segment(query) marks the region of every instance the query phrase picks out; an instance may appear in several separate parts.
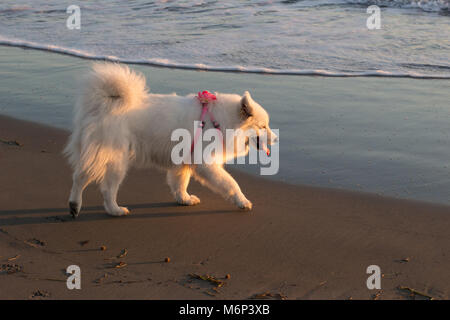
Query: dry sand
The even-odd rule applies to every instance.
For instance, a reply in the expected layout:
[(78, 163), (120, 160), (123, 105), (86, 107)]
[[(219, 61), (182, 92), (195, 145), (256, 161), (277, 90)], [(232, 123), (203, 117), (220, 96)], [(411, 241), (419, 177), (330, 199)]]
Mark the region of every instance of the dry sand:
[[(152, 170), (131, 170), (119, 193), (119, 203), (131, 209), (131, 216), (114, 218), (105, 214), (98, 189), (91, 185), (85, 193), (83, 210), (77, 220), (71, 220), (67, 207), (67, 199), (71, 183), (70, 170), (61, 152), (68, 135), (66, 131), (0, 116), (0, 266), (0, 299), (246, 299), (265, 292), (272, 293), (272, 298), (305, 299), (400, 299), (419, 298), (397, 287), (408, 287), (439, 299), (448, 299), (450, 294), (450, 207), (337, 190), (290, 185), (266, 180), (237, 172), (232, 172), (254, 206), (252, 213), (239, 211), (216, 195), (195, 183), (191, 184), (190, 191), (201, 198), (202, 203), (194, 207), (178, 206), (171, 197), (163, 174)], [(74, 264), (81, 267), (82, 290), (67, 290), (65, 268)], [(379, 265), (383, 274), (381, 290), (368, 290), (366, 268), (370, 265)], [(225, 283), (219, 288), (207, 281), (192, 278), (190, 274), (211, 275)], [(120, 262), (127, 263), (122, 269), (113, 267)], [(124, 248), (127, 254), (117, 259)], [(167, 256), (171, 262), (163, 262)]]

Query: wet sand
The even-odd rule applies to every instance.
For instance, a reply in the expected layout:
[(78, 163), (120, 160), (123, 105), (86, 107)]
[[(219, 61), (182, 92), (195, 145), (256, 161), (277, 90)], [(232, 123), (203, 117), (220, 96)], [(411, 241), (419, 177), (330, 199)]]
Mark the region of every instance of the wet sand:
[[(61, 152), (68, 135), (66, 131), (37, 124), (0, 116), (0, 299), (246, 299), (269, 291), (274, 298), (303, 299), (403, 299), (422, 298), (398, 287), (407, 287), (438, 299), (448, 299), (450, 294), (450, 235), (450, 207), (383, 197), (376, 195), (286, 184), (232, 171), (242, 188), (254, 205), (252, 213), (239, 211), (216, 195), (195, 183), (190, 184), (190, 191), (201, 198), (202, 203), (194, 207), (178, 206), (172, 199), (163, 174), (153, 170), (132, 170), (119, 191), (119, 203), (131, 209), (131, 216), (114, 218), (105, 214), (98, 189), (93, 185), (86, 190), (83, 209), (78, 220), (72, 220), (67, 209), (67, 200), (71, 183), (70, 170)], [(67, 290), (65, 268), (76, 264), (81, 267), (81, 290)], [(382, 271), (381, 290), (368, 290), (366, 268), (370, 265), (378, 265)], [(208, 281), (193, 278), (191, 274), (212, 276), (225, 283), (220, 287)]]

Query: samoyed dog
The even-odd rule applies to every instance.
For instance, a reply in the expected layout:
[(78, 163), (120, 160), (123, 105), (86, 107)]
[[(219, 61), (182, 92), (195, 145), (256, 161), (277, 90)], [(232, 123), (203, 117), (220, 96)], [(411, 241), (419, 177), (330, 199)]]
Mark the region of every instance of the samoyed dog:
[[(194, 121), (199, 121), (202, 111), (202, 105), (197, 96), (193, 94), (185, 96), (154, 94), (148, 92), (145, 79), (142, 75), (131, 70), (127, 66), (114, 63), (95, 63), (85, 80), (82, 92), (76, 104), (73, 131), (64, 151), (73, 169), (73, 183), (69, 200), (70, 212), (74, 218), (79, 214), (82, 204), (82, 192), (92, 182), (99, 184), (104, 200), (104, 207), (107, 213), (113, 216), (128, 215), (129, 209), (118, 205), (116, 200), (119, 187), (130, 166), (147, 167), (156, 167), (167, 171), (167, 182), (176, 201), (182, 205), (195, 205), (201, 202), (197, 196), (188, 193), (187, 188), (191, 176), (203, 184), (232, 202), (238, 207), (245, 210), (252, 210), (252, 204), (244, 195), (238, 184), (222, 165), (227, 158), (240, 156), (248, 151), (249, 142), (255, 141), (254, 136), (246, 136), (244, 152), (226, 151), (223, 160), (212, 163), (188, 164), (174, 164), (171, 155), (176, 141), (172, 141), (171, 136), (175, 129), (183, 128), (189, 131), (193, 138), (195, 133)], [(246, 91), (243, 95), (216, 93), (215, 100), (208, 104), (209, 111), (216, 123), (205, 119), (203, 129), (216, 128), (225, 134), (225, 129), (238, 129), (242, 132), (256, 132), (256, 147), (261, 148), (259, 141), (259, 132), (265, 130), (267, 145), (276, 142), (277, 137), (269, 127), (269, 115)]]

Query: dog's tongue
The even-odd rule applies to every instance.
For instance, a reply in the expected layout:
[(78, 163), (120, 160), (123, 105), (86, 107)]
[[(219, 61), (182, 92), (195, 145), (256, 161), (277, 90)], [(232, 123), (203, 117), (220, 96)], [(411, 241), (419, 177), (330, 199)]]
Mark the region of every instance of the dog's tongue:
[(270, 154), (270, 150), (264, 142), (261, 142), (262, 148), (266, 153), (268, 157)]

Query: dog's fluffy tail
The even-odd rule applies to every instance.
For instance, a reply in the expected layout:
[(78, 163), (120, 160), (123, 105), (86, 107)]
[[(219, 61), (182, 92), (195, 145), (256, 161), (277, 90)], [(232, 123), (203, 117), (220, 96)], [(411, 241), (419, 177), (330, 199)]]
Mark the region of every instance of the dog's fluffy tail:
[(141, 107), (147, 97), (147, 93), (145, 77), (131, 70), (125, 65), (114, 63), (95, 63), (89, 76), (83, 93), (83, 103), (79, 106), (83, 108), (90, 107), (97, 108), (99, 112), (116, 114), (129, 111), (129, 110)]
[(75, 114), (73, 130), (64, 152), (76, 172), (83, 172), (95, 181), (101, 181), (108, 164), (119, 161), (118, 156), (126, 152), (128, 147), (127, 134), (127, 129), (123, 127), (124, 123), (118, 115), (124, 114), (143, 107), (148, 96), (145, 79), (142, 75), (134, 72), (125, 65), (110, 63), (95, 63), (90, 74), (84, 82), (82, 94), (75, 107)]

